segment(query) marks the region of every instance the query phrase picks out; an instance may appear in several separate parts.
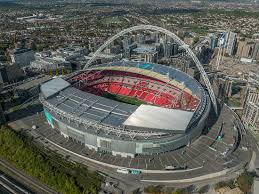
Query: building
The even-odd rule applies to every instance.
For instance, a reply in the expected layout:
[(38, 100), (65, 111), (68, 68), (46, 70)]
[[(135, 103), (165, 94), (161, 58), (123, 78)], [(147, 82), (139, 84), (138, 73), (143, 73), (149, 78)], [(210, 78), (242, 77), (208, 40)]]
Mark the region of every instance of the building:
[(11, 52), (11, 57), (12, 63), (20, 67), (21, 68), (23, 68), (29, 66), (31, 62), (35, 60), (34, 51), (32, 49), (24, 48), (16, 48), (15, 50)]
[(247, 96), (246, 97), (244, 108), (242, 119), (245, 125), (251, 129), (259, 132), (259, 74), (258, 74), (251, 72), (250, 71), (248, 82)]
[(80, 46), (75, 45), (71, 45), (69, 46), (64, 48), (60, 48), (53, 52), (51, 54), (52, 57), (62, 58), (66, 60), (67, 61), (73, 60), (79, 57), (82, 57), (88, 54), (88, 49), (85, 48)]
[(32, 61), (30, 65), (30, 68), (35, 71), (45, 72), (49, 72), (51, 70), (58, 70), (65, 69), (71, 71), (72, 67), (71, 68), (71, 63), (62, 58), (50, 57), (43, 57), (37, 56), (35, 61)]
[[(99, 54), (96, 61), (98, 62), (96, 63), (106, 63), (119, 60), (121, 57), (121, 55), (119, 54), (112, 54), (102, 53), (100, 54)], [(89, 55), (84, 57), (87, 61), (91, 59), (94, 53), (90, 53)]]
[(166, 58), (170, 58), (172, 56), (176, 55), (178, 51), (178, 45), (175, 43), (165, 43), (164, 46), (164, 57)]
[[(43, 105), (46, 118), (48, 122), (52, 127), (57, 129), (65, 137), (69, 137), (81, 143), (90, 149), (124, 157), (134, 157), (137, 155), (149, 155), (162, 153), (176, 149), (185, 145), (189, 144), (199, 137), (206, 124), (207, 119), (211, 108), (211, 102), (208, 94), (198, 82), (181, 71), (161, 65), (155, 64), (136, 62), (115, 62), (111, 64), (101, 64), (80, 72), (66, 80), (60, 78), (54, 79), (42, 85), (40, 100)], [(137, 105), (120, 102), (108, 97), (109, 95), (126, 96), (140, 100), (149, 104)], [(110, 94), (105, 97), (104, 94)]]
[(40, 85), (44, 83), (45, 82), (49, 81), (51, 78), (50, 76), (46, 75), (41, 75), (39, 76), (34, 78), (23, 83), (19, 85), (15, 88), (15, 93), (19, 96), (27, 100), (29, 98), (34, 96), (38, 96), (38, 95), (40, 91)]
[(219, 77), (218, 79), (217, 77), (216, 83), (217, 81), (218, 89), (217, 87), (218, 91), (216, 93), (219, 95), (217, 96), (218, 98), (231, 97), (232, 93), (232, 89), (233, 81), (229, 79), (227, 79), (224, 77)]
[(24, 75), (23, 71), (16, 65), (8, 65), (0, 64), (0, 85), (7, 83), (8, 83), (12, 82), (17, 81), (23, 77)]
[(230, 31), (227, 35), (226, 49), (226, 53), (231, 56), (234, 55), (235, 47), (236, 47), (237, 37), (237, 33), (231, 32)]
[(149, 45), (143, 44), (145, 45), (138, 45), (140, 46), (132, 50), (131, 59), (131, 60), (136, 61), (140, 61), (152, 63), (156, 63), (158, 59), (158, 53), (156, 49), (158, 49), (153, 45)]
[(257, 41), (254, 45), (252, 57), (253, 60), (258, 61), (259, 61), (259, 41)]
[(218, 45), (218, 38), (215, 34), (211, 34), (210, 37), (210, 47), (211, 49), (215, 49)]
[(125, 51), (129, 49), (129, 45), (131, 44), (129, 36), (125, 35), (124, 35), (122, 43), (123, 44), (123, 48)]
[(158, 56), (157, 52), (152, 52), (154, 53), (148, 53), (144, 54), (144, 62), (151, 63), (156, 63), (157, 61)]
[(237, 57), (242, 58), (247, 58), (252, 59), (253, 51), (255, 45), (253, 41), (249, 41), (245, 40), (243, 41), (239, 41), (238, 44), (236, 55)]

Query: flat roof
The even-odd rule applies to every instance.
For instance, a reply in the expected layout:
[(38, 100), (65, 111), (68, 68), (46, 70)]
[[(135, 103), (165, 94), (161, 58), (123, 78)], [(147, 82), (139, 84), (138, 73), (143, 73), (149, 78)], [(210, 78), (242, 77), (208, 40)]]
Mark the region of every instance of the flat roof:
[(175, 133), (184, 133), (188, 126), (194, 113), (192, 112), (175, 109), (170, 109), (154, 106), (149, 105), (145, 105), (141, 104), (138, 108), (132, 115), (130, 115), (128, 119), (123, 123), (125, 126), (134, 127), (146, 128), (162, 130), (169, 130), (174, 132)]
[(48, 98), (53, 95), (57, 93), (65, 88), (66, 88), (71, 85), (70, 84), (70, 83), (61, 78), (55, 78), (57, 79), (53, 79), (41, 85), (41, 91), (44, 97), (47, 98)]

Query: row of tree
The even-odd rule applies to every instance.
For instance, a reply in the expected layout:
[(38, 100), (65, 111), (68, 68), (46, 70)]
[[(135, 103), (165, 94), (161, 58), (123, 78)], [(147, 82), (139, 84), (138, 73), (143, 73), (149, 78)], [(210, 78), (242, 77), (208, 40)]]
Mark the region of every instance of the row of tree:
[(78, 164), (69, 162), (64, 159), (58, 154), (47, 151), (42, 147), (40, 147), (35, 143), (33, 142), (32, 138), (16, 132), (11, 129), (3, 126), (0, 130), (0, 157), (8, 160), (13, 163), (18, 167), (23, 169), (29, 174), (43, 182), (51, 187), (57, 191), (61, 193), (72, 194), (82, 193), (87, 194), (91, 194), (98, 193), (102, 181), (102, 177), (101, 177), (95, 172), (89, 172), (86, 167)]

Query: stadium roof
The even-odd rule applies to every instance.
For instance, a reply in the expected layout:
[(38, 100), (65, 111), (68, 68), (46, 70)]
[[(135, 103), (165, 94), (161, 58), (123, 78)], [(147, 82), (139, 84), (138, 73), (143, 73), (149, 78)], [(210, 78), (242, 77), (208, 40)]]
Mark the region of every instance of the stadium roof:
[(68, 82), (60, 78), (56, 78), (42, 85), (41, 88), (42, 93), (47, 101), (54, 106), (63, 111), (74, 115), (82, 119), (90, 120), (95, 123), (101, 123), (116, 127), (124, 127), (138, 130), (166, 131), (172, 131), (173, 133), (180, 134), (184, 133), (194, 113), (186, 111), (164, 108), (148, 105), (143, 105), (137, 106), (123, 103), (82, 91), (68, 85)]
[(175, 133), (184, 133), (187, 128), (194, 113), (192, 112), (175, 109), (171, 109), (163, 108), (155, 106), (147, 105), (142, 105), (138, 107), (138, 109), (123, 123), (126, 127), (127, 126), (142, 128), (148, 128), (160, 130), (169, 130), (174, 132)]
[(49, 98), (51, 96), (68, 87), (69, 85), (70, 87), (70, 83), (61, 78), (55, 78), (57, 79), (53, 79), (49, 81), (48, 82), (41, 85), (41, 91), (43, 95), (45, 98)]
[(59, 109), (66, 112), (74, 115), (82, 119), (89, 120), (96, 123), (101, 123), (113, 126), (122, 127), (122, 123), (137, 109), (137, 106), (132, 105), (119, 102), (92, 94), (90, 93), (84, 92), (73, 87), (67, 87), (55, 95), (46, 100)]

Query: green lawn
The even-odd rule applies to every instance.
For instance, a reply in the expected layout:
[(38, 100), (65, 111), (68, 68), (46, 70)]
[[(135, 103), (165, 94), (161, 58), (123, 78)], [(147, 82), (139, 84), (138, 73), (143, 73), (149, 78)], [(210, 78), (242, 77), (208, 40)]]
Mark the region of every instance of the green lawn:
[(103, 95), (103, 97), (111, 99), (116, 101), (125, 103), (140, 106), (138, 105), (145, 104), (145, 102), (140, 100), (136, 98), (125, 96), (118, 95), (107, 93)]

